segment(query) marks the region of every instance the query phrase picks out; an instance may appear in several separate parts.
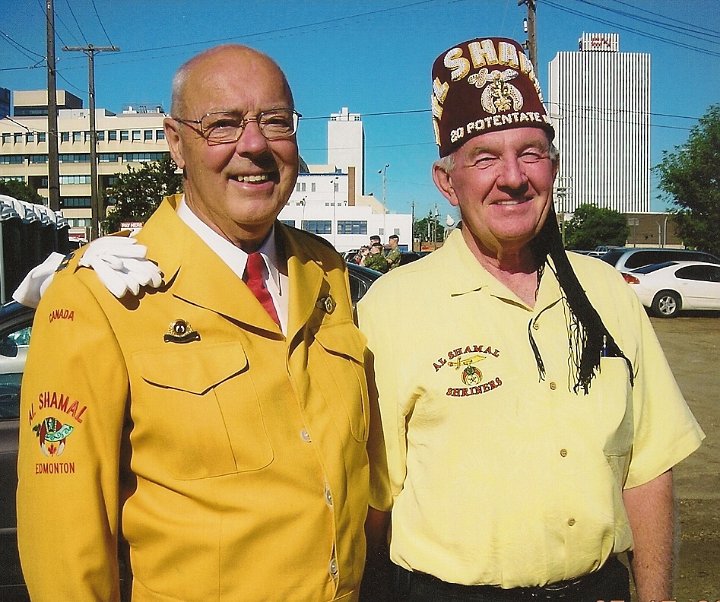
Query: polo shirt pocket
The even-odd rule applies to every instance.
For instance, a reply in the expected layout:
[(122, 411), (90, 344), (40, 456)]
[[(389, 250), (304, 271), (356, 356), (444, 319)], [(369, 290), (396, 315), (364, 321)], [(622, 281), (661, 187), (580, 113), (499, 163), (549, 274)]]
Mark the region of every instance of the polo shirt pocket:
[(152, 462), (161, 464), (173, 478), (184, 480), (199, 479), (261, 469), (273, 461), (273, 452), (265, 427), (259, 402), (247, 374), (248, 360), (242, 345), (235, 342), (201, 345), (191, 344), (136, 353), (133, 357), (141, 375), (140, 391), (132, 392), (131, 413), (134, 424), (133, 438), (137, 443), (136, 461), (143, 462), (143, 450), (147, 447), (151, 461), (149, 470), (153, 470)]
[(634, 436), (632, 393), (627, 362), (621, 357), (601, 358), (600, 373), (593, 381), (590, 390), (596, 389), (598, 396), (598, 426), (603, 434), (604, 440), (603, 450), (607, 461), (619, 484), (624, 483), (627, 476)]
[[(321, 327), (314, 335), (321, 348), (319, 370), (313, 372), (312, 378), (318, 383), (328, 405), (336, 415), (342, 414), (343, 418), (349, 422), (351, 434), (358, 441), (367, 441), (369, 405), (364, 365), (365, 339), (353, 322), (349, 321)], [(317, 345), (312, 345), (311, 353), (313, 346), (318, 353)]]

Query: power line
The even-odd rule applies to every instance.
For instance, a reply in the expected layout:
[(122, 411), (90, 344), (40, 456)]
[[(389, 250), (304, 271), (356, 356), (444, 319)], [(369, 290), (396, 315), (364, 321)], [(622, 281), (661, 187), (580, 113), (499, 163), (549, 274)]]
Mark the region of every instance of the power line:
[[(716, 56), (720, 57), (720, 51), (716, 51), (704, 48), (700, 48), (695, 45), (685, 43), (675, 40), (671, 40), (664, 36), (657, 35), (637, 29), (633, 27), (621, 25), (616, 22), (610, 21), (576, 10), (567, 7), (551, 0), (543, 0), (544, 4), (552, 7), (562, 12), (568, 13), (585, 18), (589, 20), (601, 23), (605, 25), (609, 25), (618, 30), (625, 31), (663, 43), (682, 48), (707, 55)], [(585, 3), (585, 0), (577, 0), (577, 1)]]
[(92, 5), (96, 16), (101, 28), (102, 29), (104, 33), (106, 38), (111, 46), (115, 46), (114, 45), (110, 39), (110, 38), (99, 15), (95, 2), (95, 0), (91, 0)]
[(82, 38), (85, 43), (85, 47), (90, 45), (85, 35), (71, 6), (69, 0), (65, 0), (65, 1), (79, 31)]

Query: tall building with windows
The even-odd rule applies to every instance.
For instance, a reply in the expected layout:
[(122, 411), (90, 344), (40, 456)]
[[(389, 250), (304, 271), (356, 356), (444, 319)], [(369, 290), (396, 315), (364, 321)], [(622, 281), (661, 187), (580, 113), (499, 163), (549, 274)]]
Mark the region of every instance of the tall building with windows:
[[(98, 164), (98, 188), (101, 195), (105, 189), (112, 185), (118, 174), (127, 172), (128, 166), (140, 168), (142, 163), (161, 159), (169, 153), (162, 125), (164, 114), (162, 107), (125, 107), (121, 115), (102, 109), (96, 109), (97, 152)], [(82, 107), (82, 101), (73, 95), (58, 89), (58, 137), (60, 208), (70, 227), (70, 237), (86, 241), (91, 224), (90, 143), (90, 111)], [(14, 91), (13, 96), (13, 117), (0, 120), (0, 180), (18, 180), (27, 184), (45, 198), (49, 196), (48, 183), (48, 147), (47, 90), (34, 91)]]
[(558, 213), (572, 213), (577, 206), (587, 203), (625, 213), (642, 213), (650, 210), (650, 54), (620, 52), (619, 34), (583, 34), (577, 52), (559, 52), (550, 63), (549, 80), (549, 109), (556, 131), (556, 145), (561, 152), (560, 169), (556, 183), (555, 199)]

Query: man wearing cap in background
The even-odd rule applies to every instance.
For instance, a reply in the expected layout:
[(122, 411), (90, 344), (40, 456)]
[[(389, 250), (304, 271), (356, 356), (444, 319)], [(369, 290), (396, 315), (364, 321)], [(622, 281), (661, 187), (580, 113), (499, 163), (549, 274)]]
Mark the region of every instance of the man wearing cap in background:
[[(432, 69), (432, 114), (441, 159), (433, 167), (434, 182), (450, 204), (459, 208), (462, 222), (441, 249), (380, 279), (358, 305), (359, 320), (372, 356), (385, 440), (370, 439), (371, 507), (367, 528), (373, 542), (383, 539), (391, 510), (390, 554), (397, 574), (395, 598), (413, 601), (629, 600), (629, 576), (618, 555), (627, 552), (641, 602), (670, 598), (674, 543), (672, 467), (696, 449), (704, 437), (679, 391), (641, 304), (616, 271), (598, 260), (564, 252), (553, 207), (552, 188), (559, 160), (534, 69), (517, 42), (490, 37), (461, 43), (441, 54)], [(400, 313), (382, 311), (389, 305), (406, 308)]]

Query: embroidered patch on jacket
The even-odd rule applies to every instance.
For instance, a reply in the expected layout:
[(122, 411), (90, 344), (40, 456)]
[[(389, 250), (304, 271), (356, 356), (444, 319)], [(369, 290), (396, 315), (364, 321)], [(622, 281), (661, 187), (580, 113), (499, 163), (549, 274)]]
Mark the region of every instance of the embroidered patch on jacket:
[(492, 362), (485, 368), (484, 362), (501, 356), (499, 350), (487, 345), (480, 345), (474, 344), (455, 348), (449, 351), (434, 362), (433, 367), (436, 373), (441, 371), (452, 370), (457, 374), (452, 378), (457, 378), (458, 384), (466, 386), (448, 387), (445, 395), (452, 397), (461, 397), (477, 395), (489, 392), (502, 385), (502, 380), (495, 374), (486, 379), (481, 366), (487, 373), (493, 369)]
[(34, 425), (32, 429), (38, 439), (40, 448), (44, 455), (51, 457), (58, 457), (64, 452), (67, 438), (73, 433), (74, 427), (68, 424), (64, 424), (59, 420), (53, 417), (47, 417), (40, 422)]

